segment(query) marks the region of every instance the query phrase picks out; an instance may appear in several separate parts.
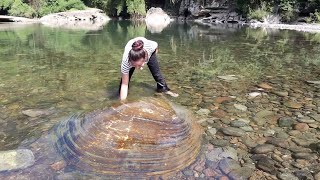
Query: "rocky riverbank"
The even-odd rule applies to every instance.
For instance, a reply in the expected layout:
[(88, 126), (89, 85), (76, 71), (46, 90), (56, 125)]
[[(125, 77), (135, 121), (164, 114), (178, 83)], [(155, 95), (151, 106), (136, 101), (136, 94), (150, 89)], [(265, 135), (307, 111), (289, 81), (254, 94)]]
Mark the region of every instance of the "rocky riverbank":
[[(11, 22), (15, 24), (19, 23), (20, 24), (40, 23), (46, 26), (53, 27), (58, 27), (72, 29), (96, 30), (102, 29), (102, 27), (111, 19), (105, 14), (104, 14), (102, 10), (93, 8), (89, 8), (85, 10), (81, 10), (65, 12), (56, 13), (47, 15), (39, 19), (31, 19), (19, 17), (9, 16), (0, 16), (0, 22)], [(5, 24), (5, 25), (10, 26), (10, 24)]]

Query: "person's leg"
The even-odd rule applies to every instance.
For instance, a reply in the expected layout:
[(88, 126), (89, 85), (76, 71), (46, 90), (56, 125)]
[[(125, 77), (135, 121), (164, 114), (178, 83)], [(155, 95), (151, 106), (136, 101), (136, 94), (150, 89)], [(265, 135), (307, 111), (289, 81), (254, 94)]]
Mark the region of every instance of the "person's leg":
[[(129, 90), (129, 86), (131, 78), (135, 69), (135, 67), (131, 67), (133, 68), (130, 68), (129, 73), (129, 79), (128, 88)], [(122, 82), (122, 78), (121, 78), (119, 87), (118, 94), (120, 95), (121, 86)]]
[(150, 58), (148, 63), (147, 64), (151, 73), (157, 84), (157, 92), (165, 92), (170, 91), (170, 90), (167, 85), (164, 78), (161, 73), (160, 71), (159, 64), (156, 57), (156, 53), (153, 53)]

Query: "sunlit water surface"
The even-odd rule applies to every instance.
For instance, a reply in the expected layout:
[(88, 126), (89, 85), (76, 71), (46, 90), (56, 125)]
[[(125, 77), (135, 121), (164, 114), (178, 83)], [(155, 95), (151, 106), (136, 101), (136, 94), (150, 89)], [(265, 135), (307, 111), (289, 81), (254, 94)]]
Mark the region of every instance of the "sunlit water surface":
[[(122, 21), (111, 21), (98, 31), (71, 30), (50, 28), (39, 25), (30, 25), (17, 28), (1, 28), (0, 34), (0, 150), (14, 149), (27, 139), (39, 137), (43, 132), (48, 130), (59, 121), (77, 112), (86, 112), (105, 107), (116, 101), (120, 77), (120, 63), (124, 46), (129, 39), (138, 36), (144, 36), (159, 43), (159, 59), (161, 70), (171, 89), (180, 94), (179, 98), (171, 99), (177, 103), (184, 105), (193, 110), (207, 107), (213, 97), (218, 96), (238, 96), (247, 92), (258, 83), (270, 78), (274, 81), (287, 82), (293, 86), (300, 86), (306, 80), (320, 80), (320, 34), (304, 33), (295, 31), (254, 29), (243, 27), (232, 27), (214, 26), (210, 27), (189, 23), (172, 23), (160, 33), (152, 33), (147, 29), (145, 24)], [(154, 95), (155, 82), (146, 67), (143, 71), (138, 71), (134, 74), (130, 88), (129, 98), (131, 99)], [(43, 116), (33, 118), (26, 116), (22, 112), (31, 109), (39, 109), (45, 112)], [(234, 75), (239, 79), (232, 82), (226, 82), (219, 79), (218, 75)]]

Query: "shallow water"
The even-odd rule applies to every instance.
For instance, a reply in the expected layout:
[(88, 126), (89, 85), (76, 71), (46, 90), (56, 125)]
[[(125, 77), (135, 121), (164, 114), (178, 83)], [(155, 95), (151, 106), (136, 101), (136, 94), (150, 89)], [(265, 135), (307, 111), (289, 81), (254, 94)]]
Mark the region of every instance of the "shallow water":
[[(116, 101), (115, 95), (118, 89), (120, 74), (119, 70), (121, 58), (124, 46), (129, 39), (138, 36), (144, 36), (159, 43), (159, 59), (162, 72), (166, 78), (170, 88), (180, 94), (179, 98), (173, 100), (194, 110), (201, 108), (208, 108), (212, 103), (212, 98), (222, 96), (241, 96), (250, 91), (257, 83), (269, 80), (275, 83), (289, 84), (291, 90), (306, 85), (306, 92), (315, 90), (305, 84), (305, 80), (320, 81), (320, 34), (307, 33), (284, 30), (276, 30), (254, 29), (237, 26), (230, 27), (218, 26), (206, 26), (189, 23), (172, 23), (160, 33), (152, 34), (143, 23), (134, 23), (126, 21), (111, 21), (100, 31), (71, 30), (45, 27), (40, 25), (29, 25), (13, 29), (0, 27), (0, 150), (14, 149), (27, 139), (39, 137), (43, 132), (48, 130), (56, 123), (65, 117), (80, 111), (89, 111), (107, 106)], [(132, 80), (130, 94), (130, 99), (154, 95), (155, 82), (146, 67), (144, 70), (135, 73)], [(41, 109), (42, 116), (32, 117), (25, 116), (22, 112), (31, 109)], [(235, 75), (238, 79), (230, 83), (217, 78), (221, 75)]]

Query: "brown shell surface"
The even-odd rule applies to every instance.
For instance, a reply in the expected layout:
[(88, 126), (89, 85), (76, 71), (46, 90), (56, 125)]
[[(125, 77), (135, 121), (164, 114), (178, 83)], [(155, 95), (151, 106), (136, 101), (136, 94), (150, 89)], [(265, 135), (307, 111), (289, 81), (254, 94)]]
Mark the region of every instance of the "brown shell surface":
[(75, 168), (82, 171), (113, 175), (144, 177), (169, 174), (183, 169), (191, 164), (195, 159), (199, 152), (201, 144), (201, 136), (202, 130), (194, 121), (192, 115), (183, 110), (175, 108), (171, 105), (166, 100), (154, 98), (147, 98), (139, 101), (105, 109), (82, 115), (74, 116), (56, 126), (53, 133), (56, 139), (55, 147), (69, 165), (75, 166)]

